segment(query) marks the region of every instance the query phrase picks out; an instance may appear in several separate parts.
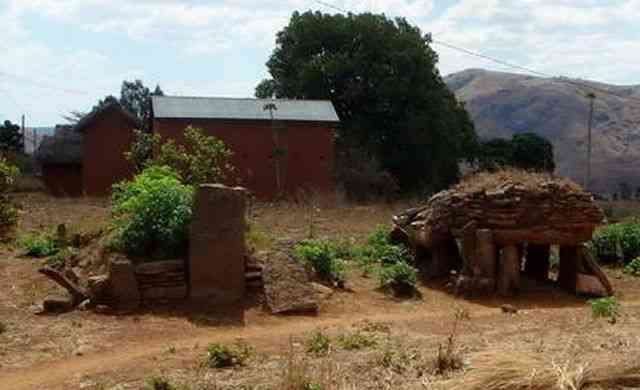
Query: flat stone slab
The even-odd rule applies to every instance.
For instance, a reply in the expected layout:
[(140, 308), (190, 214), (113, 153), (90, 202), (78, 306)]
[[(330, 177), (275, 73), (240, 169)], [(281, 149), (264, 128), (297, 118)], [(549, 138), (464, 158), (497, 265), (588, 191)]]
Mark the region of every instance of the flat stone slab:
[(269, 259), (265, 263), (263, 272), (264, 288), (267, 304), (272, 312), (276, 314), (314, 312), (318, 312), (318, 303), (316, 295), (316, 290), (313, 285), (307, 272), (301, 264), (286, 254), (281, 252), (274, 252), (269, 255)]

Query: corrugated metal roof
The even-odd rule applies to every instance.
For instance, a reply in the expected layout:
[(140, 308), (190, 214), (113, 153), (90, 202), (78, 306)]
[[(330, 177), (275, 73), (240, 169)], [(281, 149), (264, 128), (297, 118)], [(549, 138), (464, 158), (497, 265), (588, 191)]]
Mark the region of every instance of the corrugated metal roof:
[(265, 104), (275, 103), (277, 109), (273, 111), (274, 119), (285, 121), (301, 121), (340, 122), (331, 101), (308, 100), (252, 99), (193, 97), (157, 96), (152, 97), (154, 117), (158, 118), (221, 119), (260, 120), (270, 120), (269, 110), (264, 110)]

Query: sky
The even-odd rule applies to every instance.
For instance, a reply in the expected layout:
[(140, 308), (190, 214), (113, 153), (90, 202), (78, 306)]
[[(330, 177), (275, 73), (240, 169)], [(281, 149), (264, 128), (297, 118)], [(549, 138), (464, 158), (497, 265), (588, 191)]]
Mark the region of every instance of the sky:
[[(373, 12), (405, 17), (438, 40), (513, 62), (551, 75), (575, 77), (623, 85), (640, 84), (640, 0), (263, 0), (0, 0), (0, 121), (9, 120), (17, 123), (25, 113), (27, 126), (49, 126), (64, 122), (61, 116), (73, 110), (87, 111), (101, 98), (109, 94), (118, 95), (122, 80), (140, 79), (151, 88), (159, 84), (168, 95), (251, 97), (256, 84), (268, 75), (265, 63), (274, 47), (276, 33), (286, 25), (293, 11), (317, 10), (329, 13), (341, 12), (325, 4), (356, 12)], [(438, 66), (443, 75), (470, 68), (483, 68), (502, 71), (516, 71), (439, 45), (433, 44), (441, 59)]]

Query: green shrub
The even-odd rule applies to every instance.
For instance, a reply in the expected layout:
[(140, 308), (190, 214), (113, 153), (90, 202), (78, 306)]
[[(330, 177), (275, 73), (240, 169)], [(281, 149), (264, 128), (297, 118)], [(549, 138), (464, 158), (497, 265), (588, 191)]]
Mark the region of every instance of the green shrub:
[(307, 352), (312, 353), (318, 355), (325, 355), (329, 353), (331, 345), (331, 342), (329, 337), (320, 331), (316, 331), (308, 338), (306, 342)]
[(619, 312), (620, 306), (615, 297), (606, 297), (604, 298), (594, 299), (588, 301), (591, 306), (592, 312), (594, 317), (604, 317), (615, 318)]
[(607, 264), (619, 262), (626, 263), (640, 256), (640, 221), (634, 220), (627, 222), (614, 224), (606, 226), (596, 231), (590, 244), (595, 256), (598, 258), (601, 263)]
[(17, 242), (18, 246), (24, 250), (25, 250), (25, 255), (39, 258), (44, 257), (52, 256), (58, 253), (60, 250), (54, 237), (49, 234), (34, 234), (25, 235), (19, 238)]
[(409, 252), (404, 246), (392, 244), (390, 240), (390, 230), (388, 226), (380, 225), (375, 228), (373, 232), (368, 235), (367, 241), (367, 245), (364, 250), (364, 254), (373, 261), (377, 261), (385, 265), (394, 264), (400, 262), (406, 262), (410, 260)]
[(146, 169), (132, 180), (115, 184), (112, 198), (115, 229), (114, 233), (113, 246), (118, 250), (130, 255), (141, 256), (151, 256), (155, 258), (168, 258), (184, 255), (187, 246), (188, 230), (192, 217), (193, 187), (182, 183), (178, 174), (169, 167), (152, 166)]
[(415, 292), (417, 281), (417, 269), (406, 262), (401, 261), (399, 262), (381, 267), (378, 272), (380, 284), (383, 288), (390, 288), (395, 293), (399, 295), (408, 295)]
[(14, 166), (7, 161), (4, 157), (0, 156), (0, 240), (4, 239), (10, 230), (12, 230), (17, 222), (18, 213), (15, 205), (10, 198), (9, 195), (15, 185), (15, 181), (20, 171)]
[(352, 332), (354, 333), (345, 334), (338, 336), (337, 341), (341, 348), (348, 350), (358, 350), (373, 347), (377, 345), (377, 342), (373, 335), (367, 334), (360, 332)]
[(238, 343), (233, 346), (228, 346), (221, 344), (214, 343), (209, 345), (207, 349), (207, 353), (204, 364), (210, 368), (221, 368), (245, 365), (247, 361), (253, 354), (253, 350), (247, 345), (243, 343)]
[(345, 278), (345, 260), (339, 256), (345, 253), (333, 243), (326, 240), (306, 240), (299, 243), (295, 246), (293, 251), (296, 258), (310, 265), (319, 277), (329, 281), (340, 283), (344, 282)]
[(176, 390), (176, 388), (166, 377), (160, 376), (155, 375), (150, 377), (145, 380), (145, 390)]
[(389, 239), (390, 235), (390, 228), (386, 225), (379, 225), (367, 236), (367, 242), (368, 246), (374, 249), (384, 247), (391, 244)]
[(625, 273), (627, 273), (634, 276), (640, 276), (640, 257), (637, 257), (626, 265), (625, 268)]

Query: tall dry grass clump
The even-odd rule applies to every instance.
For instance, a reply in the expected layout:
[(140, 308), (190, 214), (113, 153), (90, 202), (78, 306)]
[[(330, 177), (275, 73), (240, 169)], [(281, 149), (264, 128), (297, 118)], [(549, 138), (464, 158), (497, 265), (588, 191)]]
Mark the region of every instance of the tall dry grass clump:
[(553, 183), (568, 192), (582, 192), (584, 191), (580, 185), (569, 179), (546, 173), (526, 171), (512, 168), (507, 168), (494, 172), (481, 172), (470, 175), (464, 177), (459, 184), (453, 188), (457, 191), (470, 193), (480, 191), (495, 191), (507, 184), (522, 185), (525, 190), (536, 192), (543, 188), (543, 184), (549, 183)]
[(461, 388), (472, 390), (571, 390), (611, 388), (622, 385), (640, 386), (640, 364), (632, 368), (622, 368), (618, 365), (613, 365), (608, 361), (587, 363), (568, 360), (561, 363), (551, 360), (546, 355), (519, 352), (515, 351), (487, 351), (477, 355), (472, 359), (471, 368), (467, 374), (456, 384)]

